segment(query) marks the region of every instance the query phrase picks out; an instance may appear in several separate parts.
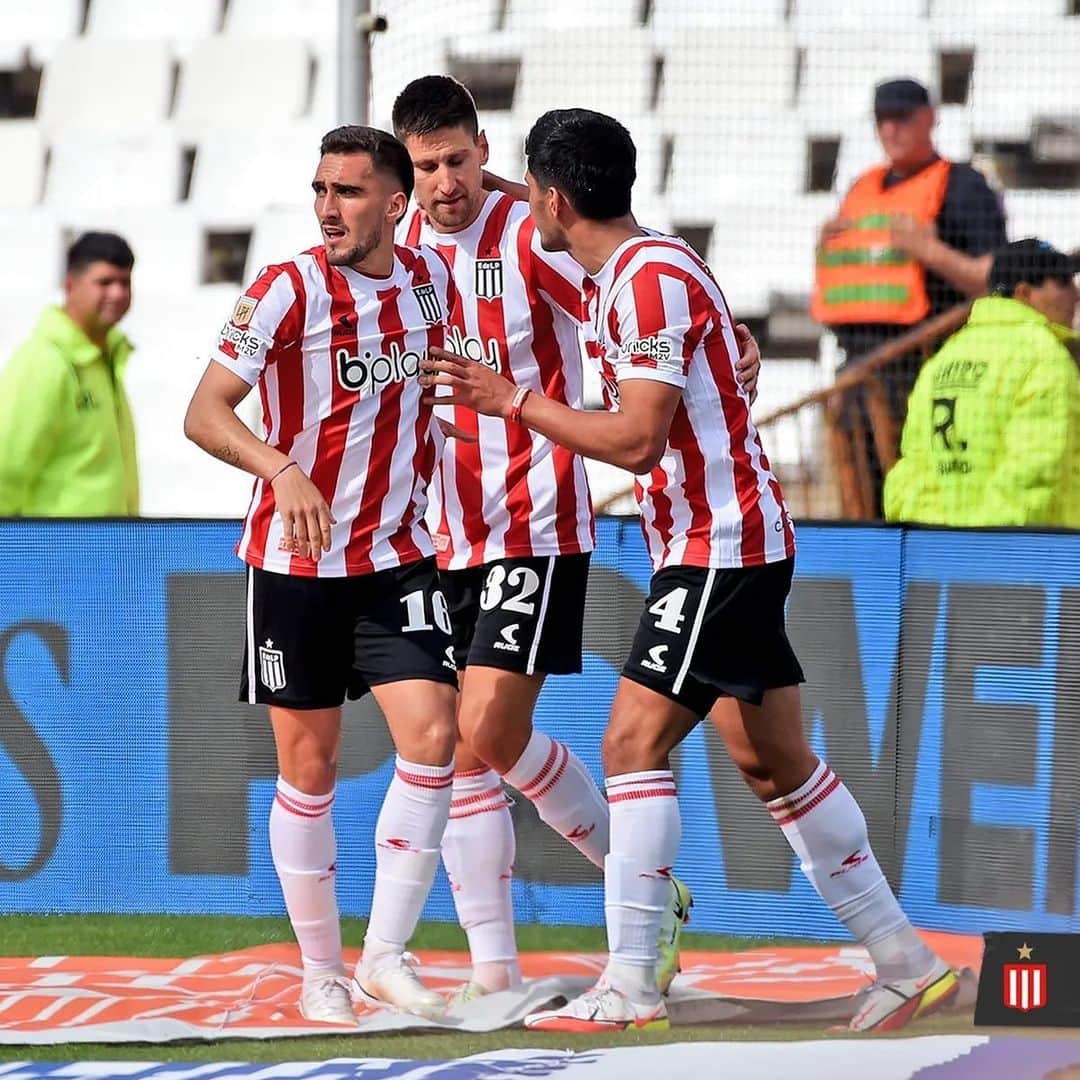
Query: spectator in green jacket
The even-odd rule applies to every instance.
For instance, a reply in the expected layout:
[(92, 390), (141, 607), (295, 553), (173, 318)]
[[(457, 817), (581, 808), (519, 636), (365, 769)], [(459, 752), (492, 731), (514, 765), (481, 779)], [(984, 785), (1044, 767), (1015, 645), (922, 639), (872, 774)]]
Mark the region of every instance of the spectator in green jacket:
[(968, 322), (924, 365), (911, 396), (901, 442), (901, 457), (886, 479), (884, 499), (888, 519), (959, 526), (1039, 525), (1080, 527), (1080, 372), (1069, 346), (1078, 340), (1072, 326), (1080, 294), (1074, 276), (1080, 272), (1080, 256), (1066, 255), (1040, 240), (1026, 239), (1009, 244), (994, 255), (989, 281), (993, 295), (975, 301)]
[(0, 371), (0, 516), (46, 516), (75, 517), (136, 515), (140, 509), (134, 427), (122, 380), (132, 346), (116, 325), (130, 309), (133, 253), (121, 236), (91, 231), (76, 240), (68, 251), (63, 306), (46, 308), (32, 333)]

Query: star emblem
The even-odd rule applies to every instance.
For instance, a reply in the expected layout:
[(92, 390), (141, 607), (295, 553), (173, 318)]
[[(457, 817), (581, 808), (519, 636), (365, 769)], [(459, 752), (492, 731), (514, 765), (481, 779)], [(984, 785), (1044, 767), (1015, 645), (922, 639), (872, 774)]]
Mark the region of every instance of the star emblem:
[(1033, 947), (1027, 945), (1026, 940), (1023, 945), (1017, 949), (1019, 959), (1024, 960), (1030, 960), (1032, 957)]
[(265, 643), (265, 647), (269, 649), (273, 648), (273, 640), (268, 638)]

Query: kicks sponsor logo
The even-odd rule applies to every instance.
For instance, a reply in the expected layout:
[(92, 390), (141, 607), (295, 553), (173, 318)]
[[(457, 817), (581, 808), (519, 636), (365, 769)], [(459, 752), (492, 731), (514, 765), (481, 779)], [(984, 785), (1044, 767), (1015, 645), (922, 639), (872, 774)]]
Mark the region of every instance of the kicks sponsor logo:
[(518, 622), (504, 627), (500, 631), (502, 641), (496, 640), (493, 644), (493, 649), (508, 651), (515, 653), (520, 652), (520, 646), (517, 640), (517, 635), (520, 629)]
[(834, 878), (840, 876), (861, 865), (868, 860), (870, 854), (861, 852), (861, 849), (858, 849), (842, 860), (839, 870), (832, 871), (829, 877)]
[(656, 363), (669, 360), (672, 354), (671, 341), (654, 336), (641, 338), (621, 344), (619, 348), (619, 356), (634, 359), (645, 359)]
[(646, 669), (660, 673), (667, 673), (666, 654), (668, 650), (669, 646), (664, 644), (651, 647), (648, 652), (648, 657), (644, 659), (640, 662), (640, 666)]
[(263, 685), (273, 693), (282, 690), (287, 684), (282, 650), (274, 648), (273, 639), (267, 639), (264, 645), (259, 647), (260, 677)]
[(224, 325), (220, 332), (219, 343), (220, 347), (230, 343), (239, 355), (254, 357), (260, 350), (268, 345), (261, 337), (249, 329), (237, 326), (230, 322)]

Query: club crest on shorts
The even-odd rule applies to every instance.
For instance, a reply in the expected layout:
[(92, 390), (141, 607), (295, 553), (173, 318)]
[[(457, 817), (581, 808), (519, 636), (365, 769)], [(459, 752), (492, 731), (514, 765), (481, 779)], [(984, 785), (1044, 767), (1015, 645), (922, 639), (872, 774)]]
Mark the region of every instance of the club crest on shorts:
[(442, 314), (434, 284), (427, 283), (413, 288), (413, 292), (424, 318), (430, 325), (441, 321)]
[(272, 639), (267, 639), (266, 644), (259, 647), (260, 674), (262, 683), (269, 691), (274, 692), (282, 690), (286, 685), (286, 679), (282, 650), (274, 648)]
[(503, 261), (500, 257), (475, 260), (475, 292), (477, 297), (481, 299), (491, 299), (502, 296), (503, 291)]

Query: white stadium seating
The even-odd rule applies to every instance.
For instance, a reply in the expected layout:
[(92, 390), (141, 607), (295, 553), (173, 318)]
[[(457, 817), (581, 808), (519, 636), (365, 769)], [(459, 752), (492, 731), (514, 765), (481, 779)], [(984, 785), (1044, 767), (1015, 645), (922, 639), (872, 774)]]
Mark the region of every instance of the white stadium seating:
[[(371, 8), (388, 19), (388, 29), (371, 38), (371, 122), (388, 128), (393, 100), (408, 80), (429, 73), (498, 71), (508, 108), (481, 109), (494, 172), (521, 179), (524, 136), (539, 114), (553, 107), (586, 106), (618, 116), (638, 145), (638, 180), (632, 203), (639, 222), (662, 231), (693, 226), (737, 317), (760, 319), (802, 308), (810, 290), (816, 232), (856, 175), (882, 158), (870, 110), (874, 83), (911, 75), (939, 90), (944, 52), (971, 53), (968, 100), (938, 109), (937, 145), (952, 160), (991, 162), (1001, 144), (1027, 144), (1037, 122), (1080, 115), (1080, 19), (1063, 0), (631, 0), (379, 0)], [(359, 102), (338, 113), (336, 0), (29, 0), (0, 0), (0, 70), (15, 73), (8, 83), (32, 94), (34, 67), (42, 68), (36, 111), (31, 119), (0, 119), (0, 232), (10, 256), (0, 268), (0, 361), (61, 286), (63, 246), (81, 229), (116, 229), (136, 250), (135, 301), (127, 327), (139, 346), (131, 373), (149, 513), (238, 513), (247, 499), (248, 481), (199, 454), (178, 437), (180, 409), (201, 369), (205, 348), (241, 285), (207, 285), (207, 230), (252, 234), (243, 276), (319, 242), (309, 191), (320, 136), (336, 123), (358, 119)], [(1039, 235), (1066, 249), (1080, 244), (1078, 191), (1028, 189), (1004, 191), (1010, 236)], [(762, 378), (760, 409), (767, 411), (831, 375), (818, 361), (782, 361), (784, 377)], [(817, 138), (839, 143), (833, 191), (806, 194), (810, 143)], [(774, 456), (795, 459), (803, 433), (791, 428)], [(1010, 170), (1007, 156), (993, 183), (1029, 184), (1031, 176)], [(622, 482), (621, 472), (595, 470), (599, 495)], [(599, 383), (589, 378), (589, 401), (599, 402)]]

